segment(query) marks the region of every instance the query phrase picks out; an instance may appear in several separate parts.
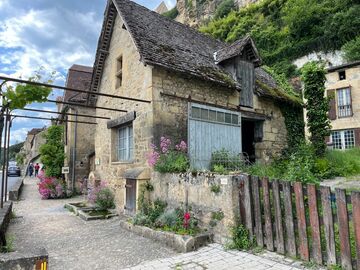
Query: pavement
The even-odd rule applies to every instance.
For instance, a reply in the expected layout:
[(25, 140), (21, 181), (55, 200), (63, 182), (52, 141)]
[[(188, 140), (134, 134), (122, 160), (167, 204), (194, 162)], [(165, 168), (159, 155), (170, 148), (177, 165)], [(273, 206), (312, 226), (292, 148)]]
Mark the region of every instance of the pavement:
[(282, 256), (267, 252), (260, 255), (256, 255), (238, 251), (228, 251), (218, 244), (212, 244), (197, 251), (183, 254), (177, 253), (163, 244), (147, 239), (121, 228), (119, 224), (119, 217), (106, 220), (84, 221), (63, 208), (65, 203), (83, 201), (83, 197), (60, 200), (41, 200), (37, 190), (37, 181), (33, 178), (25, 178), (23, 192), (20, 201), (14, 204), (15, 217), (12, 221), (7, 233), (14, 236), (14, 248), (18, 251), (27, 251), (44, 246), (49, 254), (49, 270), (71, 270), (124, 269), (129, 270), (150, 269), (167, 269), (184, 270), (191, 269), (195, 270), (210, 269), (236, 269), (259, 270), (265, 269), (282, 270), (299, 269), (300, 263), (287, 259)]

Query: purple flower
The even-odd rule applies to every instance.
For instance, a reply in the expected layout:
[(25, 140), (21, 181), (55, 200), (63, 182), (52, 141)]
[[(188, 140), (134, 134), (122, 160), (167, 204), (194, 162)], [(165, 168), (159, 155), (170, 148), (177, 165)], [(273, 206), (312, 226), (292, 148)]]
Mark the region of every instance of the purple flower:
[(180, 143), (175, 146), (175, 147), (177, 151), (186, 152), (187, 150), (187, 145), (185, 141), (181, 141)]

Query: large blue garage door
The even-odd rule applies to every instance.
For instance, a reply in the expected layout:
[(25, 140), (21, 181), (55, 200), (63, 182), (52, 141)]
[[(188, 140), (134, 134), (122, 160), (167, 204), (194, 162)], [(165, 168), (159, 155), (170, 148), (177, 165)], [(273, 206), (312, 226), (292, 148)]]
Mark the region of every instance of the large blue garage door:
[(211, 156), (214, 151), (225, 149), (235, 154), (238, 154), (242, 152), (241, 135), (241, 116), (239, 112), (231, 111), (214, 107), (192, 103), (189, 106), (189, 122), (188, 132), (189, 154), (192, 168), (199, 169), (210, 169)]

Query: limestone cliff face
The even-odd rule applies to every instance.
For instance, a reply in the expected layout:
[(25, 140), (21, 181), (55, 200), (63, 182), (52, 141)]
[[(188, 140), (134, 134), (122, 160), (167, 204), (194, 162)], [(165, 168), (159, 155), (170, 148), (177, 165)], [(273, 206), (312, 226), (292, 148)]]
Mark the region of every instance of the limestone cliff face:
[[(215, 13), (217, 8), (224, 0), (177, 0), (176, 6), (179, 14), (175, 20), (193, 27), (197, 27), (204, 23), (208, 21), (213, 17)], [(235, 0), (236, 5), (240, 8), (252, 3), (260, 1), (261, 0)]]

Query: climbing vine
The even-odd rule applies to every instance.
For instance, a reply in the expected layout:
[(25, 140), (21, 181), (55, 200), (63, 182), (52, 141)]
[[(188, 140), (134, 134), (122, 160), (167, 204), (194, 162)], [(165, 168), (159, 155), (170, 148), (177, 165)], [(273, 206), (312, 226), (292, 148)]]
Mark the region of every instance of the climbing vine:
[(325, 137), (329, 136), (331, 127), (329, 117), (328, 119), (329, 103), (329, 99), (325, 97), (325, 83), (326, 79), (325, 74), (326, 72), (323, 65), (316, 62), (308, 62), (302, 69), (302, 79), (304, 83), (304, 96), (306, 100), (307, 120), (308, 126), (310, 133), (310, 140), (317, 156), (324, 156), (326, 148)]

